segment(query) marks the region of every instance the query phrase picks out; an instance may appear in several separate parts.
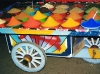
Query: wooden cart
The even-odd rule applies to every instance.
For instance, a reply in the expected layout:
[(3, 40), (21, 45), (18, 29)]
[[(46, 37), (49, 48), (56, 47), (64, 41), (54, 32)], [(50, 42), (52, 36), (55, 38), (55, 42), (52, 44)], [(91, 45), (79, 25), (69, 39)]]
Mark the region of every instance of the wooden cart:
[[(0, 33), (3, 34), (5, 34), (5, 36), (7, 43), (9, 51), (10, 54), (11, 52), (11, 57), (16, 66), (17, 66), (21, 69), (27, 72), (36, 72), (41, 70), (45, 65), (47, 60), (47, 56), (59, 57), (74, 58), (81, 58), (90, 63), (96, 64), (100, 63), (100, 37), (99, 39), (100, 34), (99, 29), (77, 29), (73, 30), (65, 29), (41, 29), (43, 30), (38, 29), (34, 29), (20, 28), (6, 27), (0, 28)], [(6, 8), (6, 11), (10, 10), (15, 4), (20, 3), (18, 2)], [(2, 14), (5, 11), (1, 11)], [(67, 4), (66, 2), (63, 4)], [(50, 2), (50, 0), (49, 0), (49, 4)]]

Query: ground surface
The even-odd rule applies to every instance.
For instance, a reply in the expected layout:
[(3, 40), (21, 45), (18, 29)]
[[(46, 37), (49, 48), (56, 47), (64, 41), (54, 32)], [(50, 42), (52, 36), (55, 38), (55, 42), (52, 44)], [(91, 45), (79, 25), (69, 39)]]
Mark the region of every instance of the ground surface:
[(100, 74), (100, 64), (95, 64), (97, 65), (91, 64), (86, 62), (81, 59), (72, 58), (70, 59), (61, 58), (49, 57), (48, 58), (47, 62), (45, 66), (40, 72), (34, 73), (28, 73), (21, 70), (17, 67), (16, 67), (14, 63), (12, 62), (10, 53), (8, 51), (6, 42), (4, 36), (1, 36), (0, 34), (0, 74)]

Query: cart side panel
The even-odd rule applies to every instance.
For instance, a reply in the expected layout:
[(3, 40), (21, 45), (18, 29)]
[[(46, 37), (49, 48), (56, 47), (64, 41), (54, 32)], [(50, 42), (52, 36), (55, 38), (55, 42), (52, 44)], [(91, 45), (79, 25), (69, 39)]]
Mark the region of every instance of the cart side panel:
[(93, 58), (98, 59), (100, 58), (100, 38), (98, 37), (76, 37), (74, 41), (73, 50), (73, 57), (83, 58), (81, 57), (86, 58), (92, 58), (95, 59)]
[(65, 36), (51, 36), (53, 35), (49, 36), (45, 36), (31, 35), (6, 35), (8, 45), (10, 52), (12, 48), (12, 47), (18, 43), (22, 42), (23, 41), (27, 41), (35, 43), (45, 50), (45, 51), (48, 57), (49, 56), (58, 56), (63, 57), (68, 56), (72, 57), (72, 50), (71, 46), (72, 48), (71, 43), (72, 45), (71, 41), (72, 41), (71, 37)]

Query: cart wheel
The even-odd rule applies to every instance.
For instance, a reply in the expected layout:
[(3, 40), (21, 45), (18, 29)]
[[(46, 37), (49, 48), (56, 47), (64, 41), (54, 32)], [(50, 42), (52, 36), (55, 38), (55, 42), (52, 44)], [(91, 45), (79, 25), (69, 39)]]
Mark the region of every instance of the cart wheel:
[(41, 48), (37, 45), (33, 43), (27, 42), (22, 42), (20, 43), (19, 43), (13, 47), (11, 55), (12, 59), (16, 66), (17, 66), (21, 69), (28, 72), (35, 72), (39, 71), (45, 66), (46, 60), (46, 55), (43, 49)]
[(99, 64), (100, 63), (100, 59), (93, 59), (87, 58), (83, 58), (83, 60), (92, 64)]

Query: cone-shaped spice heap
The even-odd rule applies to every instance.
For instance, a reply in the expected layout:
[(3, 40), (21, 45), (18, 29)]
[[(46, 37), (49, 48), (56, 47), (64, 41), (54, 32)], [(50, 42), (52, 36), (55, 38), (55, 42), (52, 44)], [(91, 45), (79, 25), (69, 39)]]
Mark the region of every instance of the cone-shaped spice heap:
[(49, 9), (45, 7), (41, 7), (39, 10), (41, 13), (47, 15), (45, 16), (49, 16), (51, 14), (51, 10), (49, 10)]
[(75, 21), (71, 18), (70, 18), (67, 20), (62, 24), (60, 25), (64, 28), (70, 29), (74, 29), (76, 28), (81, 24)]
[(6, 21), (2, 19), (0, 19), (0, 24), (4, 24)]
[(57, 21), (57, 22), (62, 23), (64, 18), (64, 17), (59, 14), (55, 13), (50, 16)]
[(40, 20), (46, 18), (47, 16), (43, 14), (39, 11), (37, 11), (35, 15), (32, 17), (36, 20)]
[[(97, 12), (93, 10), (92, 10), (86, 15), (84, 15), (84, 19), (86, 20), (90, 20), (89, 19), (94, 17), (94, 20), (100, 20), (100, 15), (99, 17), (97, 13), (96, 16), (95, 13)], [(93, 16), (95, 15), (95, 17)]]
[(42, 13), (46, 13), (51, 12), (48, 8), (44, 7), (42, 7), (38, 10)]
[(13, 15), (11, 19), (8, 23), (8, 24), (5, 25), (8, 27), (17, 27), (21, 25), (21, 22), (17, 20)]
[(24, 11), (26, 13), (36, 12), (35, 11), (35, 10), (29, 6), (28, 5)]
[(39, 28), (41, 23), (37, 20), (33, 19), (33, 17), (31, 15), (28, 20), (29, 21), (24, 22), (22, 25), (23, 27), (28, 28)]
[(97, 21), (92, 18), (88, 20), (81, 23), (81, 26), (84, 28), (91, 29), (95, 29), (100, 27), (100, 22)]
[(64, 14), (62, 13), (67, 13), (67, 10), (60, 8), (58, 10), (58, 8), (54, 10), (53, 13)]
[(74, 10), (66, 17), (66, 19), (71, 18), (74, 20), (81, 19), (83, 17), (81, 16)]
[(48, 18), (41, 26), (45, 28), (57, 28), (59, 25), (59, 23), (54, 20), (50, 15)]
[(21, 10), (17, 8), (13, 8), (11, 9), (6, 13), (8, 13), (12, 14), (21, 12)]
[(31, 16), (33, 16), (34, 15), (36, 11), (32, 8), (29, 6), (28, 5), (24, 11), (26, 13), (30, 15)]
[(84, 8), (84, 4), (83, 6), (81, 3), (77, 3), (72, 6), (75, 7)]
[(55, 7), (51, 4), (47, 3), (45, 4), (41, 7), (45, 7), (49, 9), (53, 9)]
[(55, 7), (57, 8), (55, 9), (60, 9), (58, 8), (64, 9), (68, 9), (70, 7), (67, 5), (59, 5)]
[(1, 19), (0, 20), (0, 29), (2, 26), (2, 28), (6, 26), (4, 24), (7, 22), (5, 20)]
[(91, 10), (98, 11), (99, 14), (100, 12), (100, 10), (96, 7), (92, 7), (90, 8), (85, 11), (86, 13), (90, 13)]
[(12, 16), (13, 15), (5, 12), (4, 12), (2, 16), (0, 17), (1, 19), (5, 19), (7, 22), (10, 21), (10, 20)]
[(83, 13), (84, 11), (78, 7), (76, 7), (72, 8), (69, 12), (71, 13), (72, 11), (76, 11), (78, 13)]
[(29, 20), (27, 19), (31, 16), (30, 15), (24, 12), (19, 13), (21, 14), (15, 16), (16, 19), (21, 20), (26, 20), (24, 19)]

